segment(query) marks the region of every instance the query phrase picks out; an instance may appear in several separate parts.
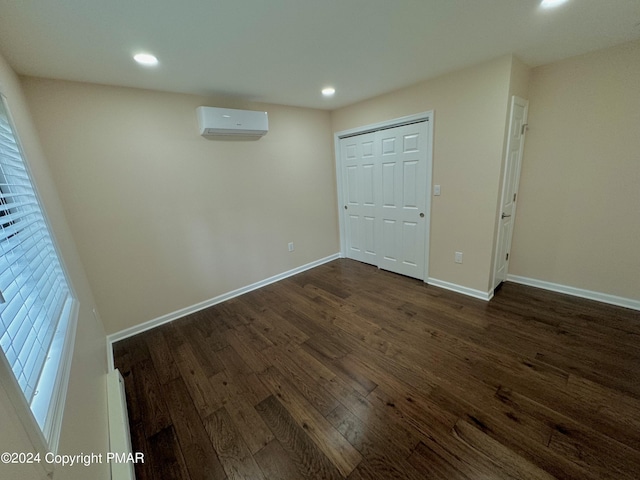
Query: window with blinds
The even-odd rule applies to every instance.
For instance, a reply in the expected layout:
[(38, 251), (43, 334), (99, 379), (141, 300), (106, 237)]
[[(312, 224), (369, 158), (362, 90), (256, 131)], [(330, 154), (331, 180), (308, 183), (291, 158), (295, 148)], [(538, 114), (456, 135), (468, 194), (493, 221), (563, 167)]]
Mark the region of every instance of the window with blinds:
[(60, 367), (72, 305), (74, 301), (27, 168), (7, 111), (4, 96), (0, 104), (0, 345), (5, 358), (39, 426), (46, 438), (51, 430), (51, 408), (56, 388), (60, 383)]

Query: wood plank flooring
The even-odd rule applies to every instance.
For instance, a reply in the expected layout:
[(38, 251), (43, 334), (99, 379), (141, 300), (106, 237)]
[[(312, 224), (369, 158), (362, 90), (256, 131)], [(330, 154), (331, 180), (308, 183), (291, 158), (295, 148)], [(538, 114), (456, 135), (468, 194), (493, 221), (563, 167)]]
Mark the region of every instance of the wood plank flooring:
[(115, 363), (125, 378), (133, 450), (145, 452), (146, 463), (136, 465), (137, 479), (351, 479), (638, 479), (640, 474), (640, 312), (508, 283), (504, 284), (490, 303), (472, 299), (343, 258), (117, 343), (114, 348)]

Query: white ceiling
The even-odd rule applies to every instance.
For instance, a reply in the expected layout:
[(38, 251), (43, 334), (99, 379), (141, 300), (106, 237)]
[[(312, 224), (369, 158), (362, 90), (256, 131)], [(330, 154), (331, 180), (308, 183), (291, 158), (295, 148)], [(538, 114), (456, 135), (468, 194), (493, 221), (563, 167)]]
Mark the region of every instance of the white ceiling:
[[(538, 0), (33, 0), (0, 0), (0, 51), (19, 74), (206, 95), (229, 95), (262, 102), (331, 109), (343, 106), (456, 69), (512, 52), (529, 65), (536, 66), (593, 50), (640, 38), (640, 0), (572, 0), (553, 11), (540, 9)], [(154, 53), (161, 63), (154, 69), (140, 67), (132, 61), (132, 54), (142, 50)], [(320, 95), (321, 87), (334, 85), (338, 93), (329, 101)]]

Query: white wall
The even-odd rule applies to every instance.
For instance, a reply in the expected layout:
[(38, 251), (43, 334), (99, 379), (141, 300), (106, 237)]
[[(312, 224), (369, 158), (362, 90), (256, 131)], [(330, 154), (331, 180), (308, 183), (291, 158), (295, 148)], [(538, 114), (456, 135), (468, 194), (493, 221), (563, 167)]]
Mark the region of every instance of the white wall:
[[(490, 290), (495, 233), (496, 213), (501, 179), (502, 157), (513, 60), (512, 56), (505, 56), (488, 62), (451, 73), (332, 112), (332, 128), (336, 132), (434, 109), (433, 183), (441, 185), (441, 196), (432, 198), (429, 277), (486, 293)], [(453, 261), (456, 250), (464, 253), (464, 263), (459, 265)]]
[(510, 268), (512, 274), (640, 301), (640, 129), (640, 42), (636, 41), (532, 69), (529, 93), (529, 130), (526, 139)]
[[(69, 454), (85, 452), (105, 453), (108, 449), (108, 437), (106, 407), (106, 358), (105, 333), (101, 322), (95, 318), (92, 312), (95, 302), (66, 219), (59, 196), (33, 124), (30, 113), (17, 77), (0, 55), (0, 90), (6, 97), (25, 156), (52, 227), (74, 290), (80, 303), (77, 333), (66, 405), (63, 421), (59, 452)], [(0, 452), (35, 452), (36, 448), (30, 443), (29, 438), (4, 388), (0, 388)], [(104, 464), (88, 467), (56, 468), (55, 479), (110, 479), (109, 466)], [(0, 478), (29, 479), (43, 478), (44, 471), (37, 467), (0, 464)]]
[[(225, 98), (214, 98), (23, 77), (22, 83), (66, 212), (108, 334), (131, 327), (339, 252), (336, 194), (329, 112), (324, 111), (272, 105), (237, 103)], [(197, 132), (196, 107), (202, 105), (268, 110), (271, 131), (259, 141), (226, 141), (204, 139)], [(289, 254), (286, 244), (295, 242), (295, 251)]]

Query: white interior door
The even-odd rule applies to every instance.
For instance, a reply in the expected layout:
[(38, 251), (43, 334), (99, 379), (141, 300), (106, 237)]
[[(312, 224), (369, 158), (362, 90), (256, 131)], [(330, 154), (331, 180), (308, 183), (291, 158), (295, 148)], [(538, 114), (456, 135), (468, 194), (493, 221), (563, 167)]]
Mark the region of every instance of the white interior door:
[(369, 133), (341, 140), (342, 172), (344, 182), (346, 250), (347, 257), (363, 262), (378, 265), (378, 251), (377, 226), (379, 211), (379, 201), (376, 191), (380, 173), (377, 163), (379, 156), (379, 146), (376, 141), (376, 133)]
[(427, 123), (423, 122), (395, 127), (341, 139), (340, 148), (344, 204), (344, 221), (346, 257), (375, 265), (387, 270), (420, 279), (425, 279), (427, 230), (429, 218), (427, 208), (427, 194), (430, 182), (427, 164)]
[(427, 187), (425, 143), (426, 133), (424, 123), (401, 126), (380, 131), (378, 137), (381, 148), (381, 215), (380, 253), (379, 264), (380, 268), (416, 278), (424, 279), (426, 203), (426, 193)]
[(506, 279), (508, 269), (510, 252), (517, 199), (517, 195), (524, 144), (524, 139), (528, 105), (527, 101), (513, 95), (512, 99), (506, 157), (504, 173), (498, 234), (496, 260), (494, 271), (494, 288)]

